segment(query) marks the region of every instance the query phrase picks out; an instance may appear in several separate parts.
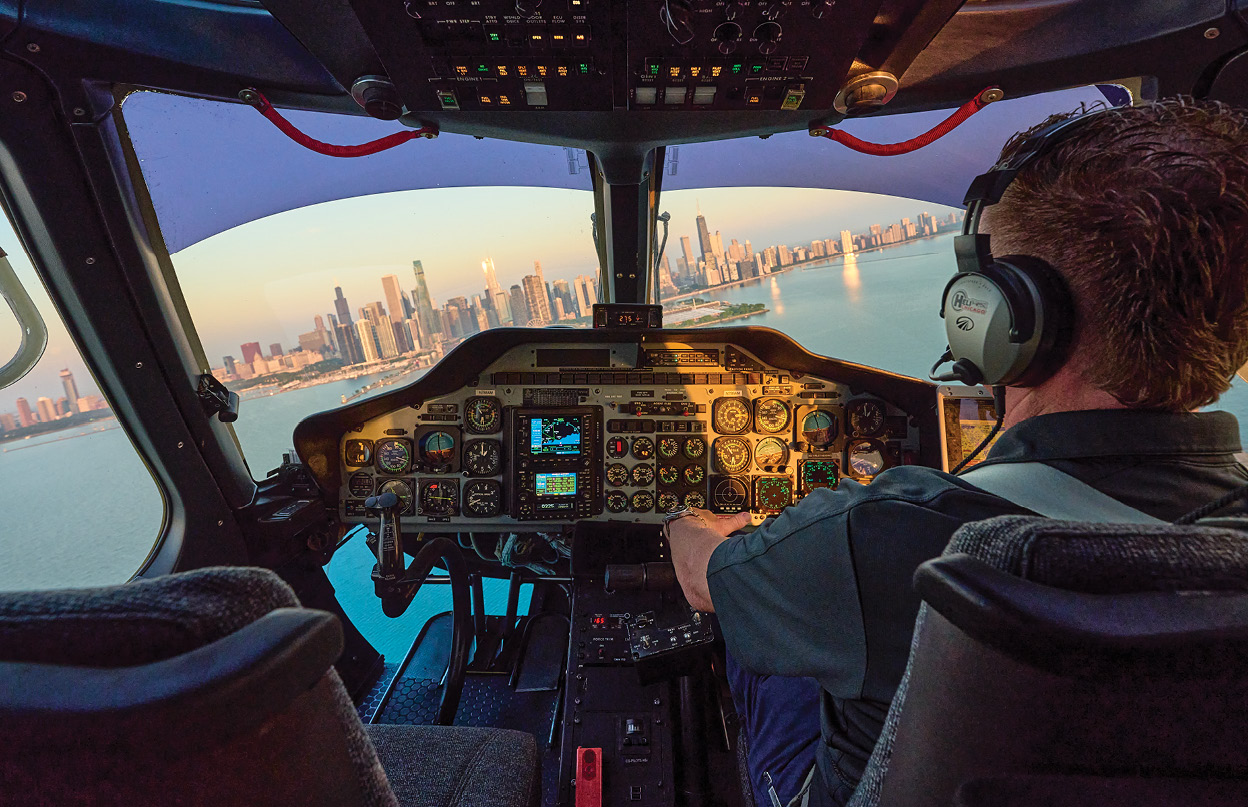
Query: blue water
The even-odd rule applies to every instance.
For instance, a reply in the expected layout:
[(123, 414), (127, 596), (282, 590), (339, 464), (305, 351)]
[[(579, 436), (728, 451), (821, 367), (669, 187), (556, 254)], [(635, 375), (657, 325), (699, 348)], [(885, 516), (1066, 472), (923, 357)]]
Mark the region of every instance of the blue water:
[[(150, 475), (115, 420), (108, 420), (19, 442), (0, 443), (0, 502), (6, 531), (0, 541), (0, 590), (100, 585), (124, 581), (139, 568), (150, 551), (163, 519), (163, 503)], [(946, 342), (937, 309), (940, 294), (953, 269), (949, 239), (942, 237), (861, 255), (847, 266), (841, 258), (821, 266), (800, 269), (701, 295), (730, 302), (764, 302), (770, 311), (740, 323), (767, 326), (786, 332), (811, 351), (922, 378)], [(349, 616), (381, 651), (392, 658), (401, 655), (427, 617), (448, 607), (446, 587), (426, 586), (406, 615), (394, 621), (383, 615), (368, 576), (373, 560), (362, 539), (354, 539), (341, 549), (327, 571)], [(341, 398), (374, 380), (367, 377), (243, 400), (235, 428), (254, 477), (263, 478), (291, 448), (291, 434), (298, 421), (310, 413), (340, 405)], [(1238, 381), (1219, 404), (1248, 424), (1248, 386)], [(487, 609), (502, 613), (507, 586), (500, 581), (487, 584)]]

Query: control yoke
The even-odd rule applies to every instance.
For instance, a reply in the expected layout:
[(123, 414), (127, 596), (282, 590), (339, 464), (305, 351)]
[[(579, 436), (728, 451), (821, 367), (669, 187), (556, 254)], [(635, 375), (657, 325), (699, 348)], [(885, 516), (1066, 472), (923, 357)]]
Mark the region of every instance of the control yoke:
[(393, 492), (388, 491), (375, 496), (368, 497), (365, 502), (365, 509), (379, 516), (378, 539), (377, 546), (378, 576), (385, 581), (396, 581), (403, 575), (405, 568), (400, 518), (400, 498)]

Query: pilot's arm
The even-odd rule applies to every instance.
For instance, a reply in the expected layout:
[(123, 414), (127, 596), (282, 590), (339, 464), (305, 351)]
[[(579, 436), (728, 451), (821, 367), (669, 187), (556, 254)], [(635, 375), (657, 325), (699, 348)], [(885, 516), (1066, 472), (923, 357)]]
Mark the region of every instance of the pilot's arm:
[(707, 574), (709, 561), (714, 551), (731, 533), (748, 525), (751, 520), (750, 513), (744, 512), (729, 516), (718, 516), (704, 510), (692, 510), (693, 515), (679, 518), (669, 523), (668, 540), (676, 573), (685, 597), (693, 608), (705, 612), (714, 612), (714, 607), (709, 592)]

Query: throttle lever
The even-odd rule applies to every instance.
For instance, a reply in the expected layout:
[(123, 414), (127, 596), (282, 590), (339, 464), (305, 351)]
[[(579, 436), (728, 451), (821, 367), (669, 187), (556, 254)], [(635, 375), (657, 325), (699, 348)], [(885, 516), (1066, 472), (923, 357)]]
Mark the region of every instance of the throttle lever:
[(376, 512), (379, 519), (377, 550), (378, 574), (384, 580), (396, 581), (405, 573), (400, 517), (400, 500), (394, 492), (386, 491), (379, 495), (367, 497), (364, 504), (366, 510)]

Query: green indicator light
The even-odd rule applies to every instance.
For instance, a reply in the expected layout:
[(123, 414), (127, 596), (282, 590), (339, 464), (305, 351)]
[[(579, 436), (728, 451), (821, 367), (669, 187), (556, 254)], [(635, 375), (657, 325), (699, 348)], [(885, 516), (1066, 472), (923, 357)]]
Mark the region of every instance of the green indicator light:
[(739, 63), (734, 63), (731, 68), (731, 72), (735, 74), (739, 74), (743, 69), (743, 65)]
[(583, 74), (587, 74), (590, 72), (589, 67), (587, 63), (580, 63), (578, 66), (579, 73)]
[(493, 33), (489, 34), (489, 41), (496, 42), (501, 41), (501, 35), (497, 33)]
[(489, 69), (487, 65), (483, 64), (479, 64), (476, 69), (478, 73), (488, 73)]
[(754, 73), (760, 73), (763, 69), (763, 65), (759, 64), (755, 64), (751, 66), (751, 71)]

